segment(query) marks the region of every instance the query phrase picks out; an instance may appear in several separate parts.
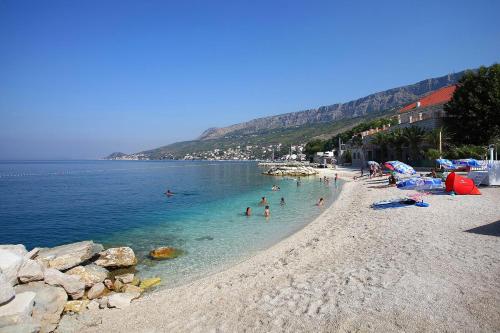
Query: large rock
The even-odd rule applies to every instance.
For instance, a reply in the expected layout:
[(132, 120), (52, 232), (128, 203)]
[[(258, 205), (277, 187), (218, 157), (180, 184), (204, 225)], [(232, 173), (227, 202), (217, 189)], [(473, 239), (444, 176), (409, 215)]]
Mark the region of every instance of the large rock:
[(0, 245), (0, 250), (7, 250), (7, 251), (15, 253), (22, 257), (26, 255), (28, 252), (25, 247), (25, 246), (21, 244), (12, 245), (8, 244), (10, 245)]
[(13, 286), (18, 283), (17, 277), (17, 273), (23, 262), (23, 256), (19, 254), (15, 251), (12, 251), (8, 249), (0, 249), (0, 270), (4, 275), (5, 279)]
[(85, 310), (90, 301), (88, 300), (70, 300), (72, 301), (68, 301), (64, 307), (64, 311), (65, 313), (68, 312), (79, 313)]
[(36, 295), (34, 292), (25, 292), (21, 293), (18, 293), (13, 300), (6, 304), (0, 307), (0, 327), (5, 326), (20, 324), (29, 320), (33, 309), (34, 304), (34, 300)]
[(34, 260), (28, 259), (25, 258), (21, 266), (18, 271), (18, 278), (22, 283), (26, 283), (34, 281), (39, 281), (44, 279), (43, 266), (38, 262)]
[(111, 294), (108, 298), (108, 306), (112, 308), (117, 308), (122, 309), (129, 306), (132, 300), (138, 298), (140, 295), (140, 293), (114, 293), (116, 294)]
[(183, 251), (172, 247), (160, 247), (151, 251), (150, 250), (149, 256), (154, 259), (157, 260), (173, 259), (176, 258), (181, 255)]
[(78, 276), (65, 274), (55, 269), (50, 268), (45, 270), (45, 282), (50, 285), (56, 286), (60, 286), (64, 288), (69, 296), (73, 299), (78, 299), (83, 297), (85, 289), (85, 285)]
[(40, 323), (40, 332), (42, 333), (54, 331), (60, 321), (61, 315), (68, 297), (65, 290), (61, 287), (51, 286), (40, 281), (16, 286), (16, 292), (20, 293), (22, 292), (31, 291), (36, 293), (35, 300), (34, 298), (35, 303), (32, 314), (33, 319)]
[(61, 270), (65, 270), (76, 266), (92, 258), (103, 249), (102, 245), (93, 243), (92, 241), (83, 241), (81, 242), (73, 243), (46, 249), (41, 249), (35, 259), (39, 261), (46, 267)]
[(14, 298), (15, 294), (14, 288), (12, 286), (6, 279), (4, 275), (0, 271), (0, 306), (10, 301)]
[(103, 295), (106, 289), (105, 285), (101, 282), (93, 285), (89, 290), (87, 294), (88, 299), (93, 299), (98, 298)]
[(132, 273), (125, 273), (127, 274), (116, 275), (115, 278), (117, 280), (123, 283), (123, 284), (127, 284), (132, 283), (132, 282), (134, 279), (134, 274)]
[(104, 281), (110, 272), (105, 268), (94, 264), (90, 264), (86, 266), (78, 266), (73, 268), (66, 272), (66, 274), (79, 276), (80, 280), (84, 282), (87, 288), (91, 287), (95, 284)]
[(126, 267), (131, 266), (136, 264), (137, 262), (134, 252), (131, 248), (127, 247), (121, 247), (117, 248), (111, 248), (99, 253), (99, 258), (94, 263), (98, 265), (104, 267)]

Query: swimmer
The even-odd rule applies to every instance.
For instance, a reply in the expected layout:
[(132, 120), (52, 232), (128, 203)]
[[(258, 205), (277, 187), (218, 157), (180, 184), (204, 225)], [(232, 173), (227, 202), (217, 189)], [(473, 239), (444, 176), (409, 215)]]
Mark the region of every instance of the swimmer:
[(270, 217), (270, 213), (269, 206), (265, 206), (264, 215), (266, 217)]
[(168, 189), (165, 193), (166, 196), (170, 196), (169, 197), (174, 195), (174, 193), (169, 190)]
[(251, 208), (249, 207), (247, 207), (245, 212), (245, 216), (249, 217), (250, 215), (251, 217)]
[(262, 197), (260, 203), (258, 204), (262, 205), (266, 205), (268, 203), (266, 197)]
[(321, 197), (318, 202), (317, 205), (317, 206), (321, 207), (322, 205), (323, 207), (324, 201), (323, 197)]
[(282, 197), (280, 203), (281, 207), (282, 206), (286, 205), (284, 197)]

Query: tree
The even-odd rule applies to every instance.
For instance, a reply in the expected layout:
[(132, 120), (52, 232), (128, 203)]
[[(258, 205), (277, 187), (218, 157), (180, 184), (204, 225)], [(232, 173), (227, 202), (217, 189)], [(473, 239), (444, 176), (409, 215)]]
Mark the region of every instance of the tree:
[(380, 146), (379, 147), (381, 151), (381, 158), (382, 160), (386, 158), (387, 154), (388, 147), (389, 141), (389, 137), (387, 133), (385, 132), (379, 132), (374, 135), (373, 136), (371, 143), (375, 145)]
[(457, 88), (452, 98), (444, 107), (447, 114), (446, 121), (446, 125), (450, 132), (455, 143), (463, 144), (482, 145), (488, 145), (496, 139), (500, 137), (500, 64), (495, 64), (489, 67), (482, 67), (476, 72), (470, 71), (466, 72), (460, 80)]
[(418, 126), (410, 126), (412, 127), (407, 127), (403, 129), (402, 134), (408, 145), (409, 149), (410, 157), (413, 162), (419, 159), (420, 151), (420, 146), (425, 136), (425, 130)]
[(394, 149), (396, 153), (396, 157), (399, 161), (400, 160), (402, 159), (402, 155), (403, 147), (407, 142), (405, 137), (403, 135), (403, 131), (399, 128), (397, 128), (389, 133), (389, 142), (392, 147), (394, 147)]
[(310, 156), (315, 154), (317, 152), (324, 151), (325, 146), (326, 142), (318, 139), (316, 139), (308, 142), (305, 147), (305, 153)]

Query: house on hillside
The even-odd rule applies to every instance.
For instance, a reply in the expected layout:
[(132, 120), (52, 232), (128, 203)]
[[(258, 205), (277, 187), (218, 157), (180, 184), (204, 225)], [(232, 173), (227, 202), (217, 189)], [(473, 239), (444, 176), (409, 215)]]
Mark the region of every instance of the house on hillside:
[[(372, 129), (359, 133), (362, 139), (362, 144), (356, 146), (351, 144), (349, 148), (351, 151), (352, 161), (352, 165), (359, 167), (366, 164), (369, 160), (382, 161), (382, 153), (380, 147), (373, 143), (374, 134), (381, 132), (389, 132), (399, 128), (418, 126), (427, 130), (432, 130), (442, 126), (445, 115), (443, 107), (452, 97), (457, 87), (456, 85), (451, 85), (437, 90), (415, 102), (408, 105), (398, 110), (394, 116), (397, 120), (396, 125), (390, 126), (385, 126), (381, 128)], [(386, 156), (388, 160), (397, 159), (396, 154), (393, 150), (389, 149)], [(407, 149), (403, 149), (402, 154), (402, 161), (408, 161), (409, 155)]]

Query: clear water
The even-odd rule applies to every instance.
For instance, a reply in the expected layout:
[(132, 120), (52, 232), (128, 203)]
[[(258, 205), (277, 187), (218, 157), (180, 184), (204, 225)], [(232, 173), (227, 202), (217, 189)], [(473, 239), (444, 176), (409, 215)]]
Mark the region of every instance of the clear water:
[[(161, 276), (164, 285), (169, 286), (180, 284), (244, 259), (290, 235), (318, 216), (324, 210), (314, 205), (319, 197), (324, 197), (328, 206), (340, 188), (319, 182), (317, 177), (303, 178), (300, 186), (291, 178), (263, 176), (255, 162), (160, 161), (60, 161), (38, 162), (0, 162), (0, 243), (24, 243), (28, 248), (54, 246), (87, 239), (102, 243), (106, 246), (131, 246), (140, 260), (137, 269), (142, 277)], [(177, 259), (165, 261), (152, 261), (147, 258), (149, 251), (158, 246), (171, 246), (182, 249), (186, 253)], [(266, 220), (259, 202), (262, 196), (267, 196), (272, 216)], [(246, 207), (252, 207), (253, 215), (247, 218), (243, 213)], [(163, 193), (171, 189), (176, 195), (167, 198)], [(279, 185), (282, 191), (271, 191), (273, 184)], [(285, 197), (286, 205), (280, 206), (280, 197)]]

